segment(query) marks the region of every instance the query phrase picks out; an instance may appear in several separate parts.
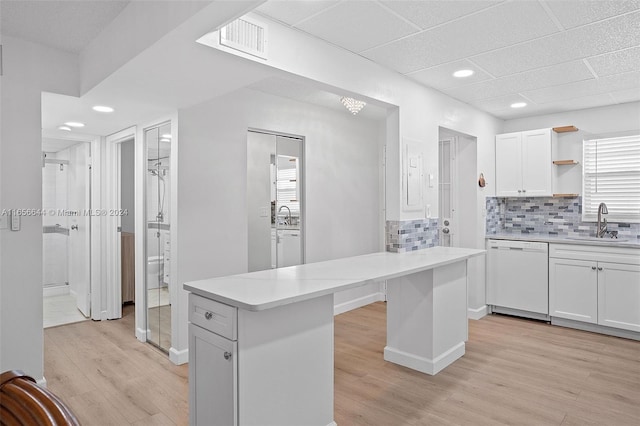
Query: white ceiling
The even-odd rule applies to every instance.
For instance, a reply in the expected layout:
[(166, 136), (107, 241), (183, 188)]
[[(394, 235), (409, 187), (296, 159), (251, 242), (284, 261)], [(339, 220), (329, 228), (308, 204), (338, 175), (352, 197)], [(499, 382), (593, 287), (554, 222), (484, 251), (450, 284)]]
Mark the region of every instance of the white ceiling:
[[(271, 0), (258, 7), (257, 12), (333, 43), (497, 116), (505, 119), (593, 107), (640, 100), (640, 1), (532, 0), (493, 1), (485, 0), (343, 1), (285, 1)], [(80, 120), (88, 125), (77, 134), (106, 135), (137, 123), (165, 116), (176, 109), (193, 105), (242, 87), (250, 88), (324, 106), (332, 105), (338, 95), (327, 88), (305, 87), (305, 83), (276, 77), (276, 73), (233, 56), (202, 49), (194, 40), (214, 27), (219, 12), (209, 7), (184, 26), (132, 60), (81, 98), (43, 94), (43, 128), (51, 132), (52, 137), (65, 138), (67, 133), (50, 131), (65, 121)], [(1, 34), (11, 35), (72, 52), (79, 52), (126, 7), (127, 1), (57, 1), (1, 0)], [(361, 113), (367, 119), (384, 115), (386, 106), (371, 103)], [(463, 80), (452, 78), (451, 73), (462, 67), (477, 71), (472, 77)], [(106, 104), (117, 108), (114, 114), (99, 114), (90, 109), (94, 104)], [(514, 110), (507, 105), (520, 100), (530, 103), (526, 109)], [(234, 76), (217, 80), (212, 75)]]
[[(425, 0), (397, 1), (269, 1), (256, 8), (257, 12), (353, 52), (407, 76), (421, 83), (504, 119), (616, 104), (640, 100), (640, 0), (623, 1), (553, 0), (471, 1)], [(472, 69), (476, 73), (468, 79), (459, 79), (452, 76), (453, 71), (464, 68)], [(527, 102), (528, 106), (522, 109), (512, 109), (509, 104), (520, 101)]]

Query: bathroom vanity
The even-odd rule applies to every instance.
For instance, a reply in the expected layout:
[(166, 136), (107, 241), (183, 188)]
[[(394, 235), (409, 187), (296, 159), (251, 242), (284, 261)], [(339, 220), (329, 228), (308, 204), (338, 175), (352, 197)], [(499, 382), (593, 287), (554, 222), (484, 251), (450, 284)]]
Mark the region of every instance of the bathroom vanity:
[(437, 247), (408, 253), (385, 252), (186, 283), (184, 287), (189, 293), (189, 351), (190, 425), (333, 425), (333, 378), (334, 312), (333, 293), (378, 281), (387, 280), (387, 345), (384, 349), (384, 359), (428, 374), (435, 374), (463, 355), (467, 338), (467, 259), (483, 254), (483, 250)]

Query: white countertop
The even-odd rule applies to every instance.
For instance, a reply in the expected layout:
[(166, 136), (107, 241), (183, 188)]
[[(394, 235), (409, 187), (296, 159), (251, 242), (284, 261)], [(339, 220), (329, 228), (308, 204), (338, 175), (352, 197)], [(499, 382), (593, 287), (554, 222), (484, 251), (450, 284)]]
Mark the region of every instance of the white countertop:
[(184, 284), (184, 289), (198, 295), (232, 306), (251, 311), (258, 311), (314, 298), (370, 283), (394, 278), (443, 266), (483, 254), (485, 250), (441, 247), (426, 249), (404, 253), (381, 252), (352, 257), (230, 276), (189, 282)]
[(486, 235), (484, 239), (524, 241), (541, 242), (566, 244), (585, 245), (605, 247), (619, 247), (640, 248), (640, 239), (623, 236), (620, 236), (619, 239), (605, 238), (599, 239), (595, 241), (587, 239), (580, 239), (573, 237), (544, 234), (525, 234), (501, 233), (500, 234)]

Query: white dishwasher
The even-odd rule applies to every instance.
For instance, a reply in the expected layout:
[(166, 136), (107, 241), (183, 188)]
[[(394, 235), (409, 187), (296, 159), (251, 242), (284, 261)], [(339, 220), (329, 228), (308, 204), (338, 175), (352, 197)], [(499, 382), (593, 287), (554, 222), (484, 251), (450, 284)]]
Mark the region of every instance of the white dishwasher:
[(548, 243), (507, 240), (487, 240), (487, 304), (491, 306), (492, 312), (502, 313), (546, 320), (549, 320), (548, 295)]

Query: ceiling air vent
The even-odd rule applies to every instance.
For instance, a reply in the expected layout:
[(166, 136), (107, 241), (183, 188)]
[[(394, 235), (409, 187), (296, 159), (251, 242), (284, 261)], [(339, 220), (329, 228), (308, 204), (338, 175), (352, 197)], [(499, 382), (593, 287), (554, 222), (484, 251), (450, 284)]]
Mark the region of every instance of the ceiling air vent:
[(245, 17), (243, 17), (232, 22), (220, 29), (220, 44), (264, 59), (267, 59), (267, 29), (265, 25)]

